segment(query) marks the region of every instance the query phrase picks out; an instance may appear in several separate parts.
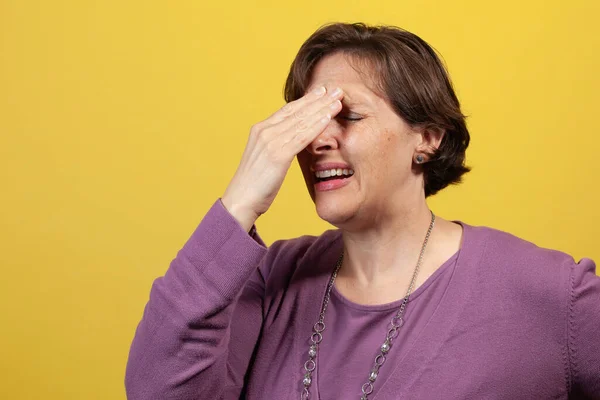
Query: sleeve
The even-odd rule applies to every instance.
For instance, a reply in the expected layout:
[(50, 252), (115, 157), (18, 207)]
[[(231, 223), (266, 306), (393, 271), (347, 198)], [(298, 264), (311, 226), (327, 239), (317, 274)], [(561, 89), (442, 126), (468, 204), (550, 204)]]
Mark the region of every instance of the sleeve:
[(169, 399), (225, 399), (239, 398), (248, 366), (262, 327), (265, 278), (258, 267), (267, 250), (256, 233), (247, 234), (218, 200), (212, 207), (171, 264), (165, 275), (154, 282), (142, 319), (137, 328), (131, 347), (125, 375), (125, 385), (128, 400)]
[(600, 400), (600, 277), (596, 275), (594, 262), (588, 259), (584, 259), (578, 264), (573, 264), (570, 276), (569, 332), (568, 343), (572, 385), (570, 390), (576, 399), (589, 399)]

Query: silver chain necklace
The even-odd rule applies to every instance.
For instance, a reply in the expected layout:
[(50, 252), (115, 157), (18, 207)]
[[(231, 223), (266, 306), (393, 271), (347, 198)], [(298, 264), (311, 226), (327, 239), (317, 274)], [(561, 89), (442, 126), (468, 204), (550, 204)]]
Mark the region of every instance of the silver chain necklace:
[[(386, 360), (386, 355), (391, 349), (393, 341), (398, 335), (398, 331), (404, 324), (403, 316), (411, 293), (414, 287), (416, 280), (429, 239), (435, 223), (435, 215), (431, 211), (431, 221), (420, 251), (419, 257), (407, 292), (397, 312), (391, 319), (391, 326), (386, 335), (384, 342), (380, 347), (367, 381), (361, 386), (362, 393), (361, 400), (368, 400), (368, 396), (373, 392), (375, 382), (379, 374), (379, 370)], [(326, 311), (330, 298), (331, 291), (343, 260), (343, 252), (338, 261), (329, 281), (321, 309), (318, 322), (313, 326), (313, 332), (310, 338), (311, 344), (308, 351), (309, 358), (304, 364), (304, 376), (302, 382), (301, 400), (308, 400), (310, 397), (310, 389), (312, 382), (312, 374), (316, 368), (316, 360), (319, 346), (323, 339), (322, 333), (325, 329), (325, 324), (324, 320)]]

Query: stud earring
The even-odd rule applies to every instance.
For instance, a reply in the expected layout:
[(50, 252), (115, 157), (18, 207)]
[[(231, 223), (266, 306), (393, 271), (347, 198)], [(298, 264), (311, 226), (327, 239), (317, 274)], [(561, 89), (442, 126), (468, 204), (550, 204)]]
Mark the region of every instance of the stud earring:
[(418, 154), (415, 158), (415, 162), (418, 164), (422, 164), (425, 160), (424, 156), (420, 154)]

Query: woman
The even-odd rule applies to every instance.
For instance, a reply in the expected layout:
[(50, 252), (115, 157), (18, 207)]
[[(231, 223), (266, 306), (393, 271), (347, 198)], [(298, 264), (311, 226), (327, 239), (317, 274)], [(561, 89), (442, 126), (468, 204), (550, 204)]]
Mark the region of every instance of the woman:
[[(336, 24), (321, 28), (304, 43), (292, 66), (286, 85), (286, 106), (252, 128), (239, 168), (221, 199), (215, 203), (171, 265), (165, 276), (156, 280), (132, 345), (125, 382), (130, 399), (482, 399), (600, 399), (600, 283), (590, 259), (576, 263), (566, 254), (544, 249), (497, 230), (443, 220), (430, 212), (425, 198), (458, 181), (467, 170), (463, 160), (470, 138), (458, 102), (443, 65), (429, 45), (415, 35), (394, 27), (371, 27), (361, 24)], [(339, 228), (318, 236), (276, 242), (267, 250), (254, 229), (254, 223), (271, 205), (296, 155), (319, 216)]]

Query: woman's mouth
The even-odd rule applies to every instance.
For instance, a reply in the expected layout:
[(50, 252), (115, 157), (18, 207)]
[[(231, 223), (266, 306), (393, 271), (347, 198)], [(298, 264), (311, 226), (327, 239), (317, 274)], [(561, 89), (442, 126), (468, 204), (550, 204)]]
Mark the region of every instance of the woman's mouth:
[(354, 174), (354, 169), (331, 168), (333, 169), (320, 170), (314, 172), (315, 182), (315, 191), (325, 191), (334, 190), (342, 187), (346, 185), (350, 179)]

